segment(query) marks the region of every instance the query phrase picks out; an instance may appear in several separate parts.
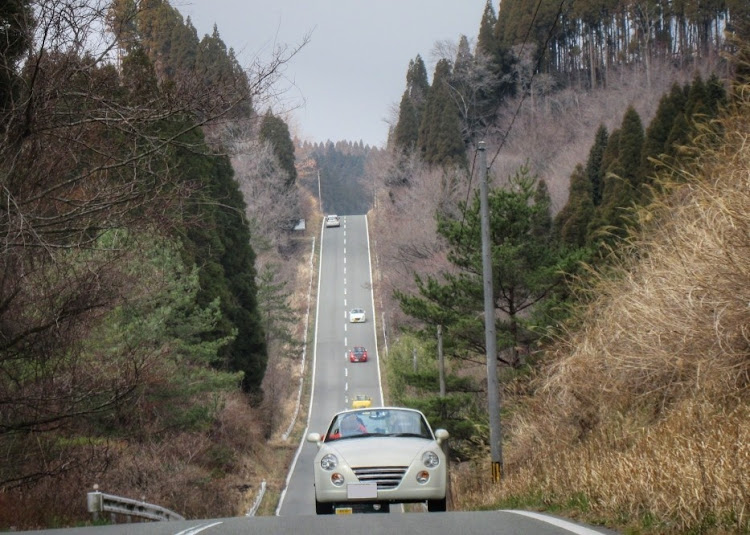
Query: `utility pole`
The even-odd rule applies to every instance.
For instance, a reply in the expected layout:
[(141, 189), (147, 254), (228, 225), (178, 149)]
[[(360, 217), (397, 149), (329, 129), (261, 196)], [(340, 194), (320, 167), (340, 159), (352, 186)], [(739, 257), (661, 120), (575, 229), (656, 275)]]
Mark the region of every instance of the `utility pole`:
[(439, 376), (439, 380), (440, 398), (444, 398), (446, 395), (445, 366), (444, 354), (443, 349), (443, 340), (442, 325), (437, 325), (437, 336), (438, 356)]
[(503, 470), (502, 447), (502, 437), (500, 415), (500, 398), (497, 371), (497, 361), (496, 338), (492, 259), (490, 235), (486, 149), (484, 140), (478, 143), (479, 159), (482, 257), (486, 350), (487, 376), (488, 385), (487, 390), (489, 419), (492, 480), (496, 483), (501, 481)]
[(320, 176), (320, 172), (318, 168), (317, 170), (317, 178), (318, 186), (319, 206), (319, 210), (322, 214), (323, 213), (322, 202), (321, 185)]

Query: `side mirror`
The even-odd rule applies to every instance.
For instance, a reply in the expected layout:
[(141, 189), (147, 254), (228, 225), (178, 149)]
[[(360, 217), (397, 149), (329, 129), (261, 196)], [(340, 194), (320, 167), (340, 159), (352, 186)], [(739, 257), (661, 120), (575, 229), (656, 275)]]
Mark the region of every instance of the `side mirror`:
[(319, 446), (322, 442), (321, 435), (318, 433), (316, 433), (312, 432), (314, 433), (309, 433), (305, 439), (309, 442), (314, 443)]
[(435, 435), (437, 443), (440, 444), (446, 440), (449, 436), (449, 434), (447, 430), (443, 429), (436, 429), (435, 431)]

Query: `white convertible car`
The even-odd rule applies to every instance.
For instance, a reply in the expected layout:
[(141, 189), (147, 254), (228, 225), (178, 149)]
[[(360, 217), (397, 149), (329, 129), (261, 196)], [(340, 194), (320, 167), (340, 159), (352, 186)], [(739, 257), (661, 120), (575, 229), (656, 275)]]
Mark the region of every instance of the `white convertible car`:
[(355, 308), (350, 311), (349, 316), (349, 321), (352, 323), (361, 323), (366, 321), (366, 314), (363, 308)]
[(320, 448), (314, 460), (314, 477), (316, 514), (350, 514), (354, 512), (388, 512), (392, 503), (427, 502), (428, 511), (446, 511), (447, 463), (440, 444), (448, 438), (448, 432), (443, 429), (432, 430), (421, 412), (408, 408), (386, 407), (344, 411), (335, 415), (325, 435), (310, 433), (306, 438)]

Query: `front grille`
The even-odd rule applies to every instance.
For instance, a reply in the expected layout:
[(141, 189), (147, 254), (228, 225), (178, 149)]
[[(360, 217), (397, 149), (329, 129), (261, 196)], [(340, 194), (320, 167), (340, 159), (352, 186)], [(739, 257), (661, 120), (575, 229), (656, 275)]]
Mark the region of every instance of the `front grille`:
[(399, 485), (408, 467), (395, 466), (393, 467), (364, 467), (352, 468), (355, 474), (360, 482), (376, 482), (378, 490), (394, 489)]

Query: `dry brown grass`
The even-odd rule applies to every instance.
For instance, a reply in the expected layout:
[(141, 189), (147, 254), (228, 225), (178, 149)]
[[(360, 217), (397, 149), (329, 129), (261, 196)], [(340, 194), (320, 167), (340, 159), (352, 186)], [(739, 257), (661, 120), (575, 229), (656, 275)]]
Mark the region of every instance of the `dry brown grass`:
[(665, 188), (671, 193), (640, 215), (644, 226), (614, 270), (600, 277), (595, 298), (584, 315), (583, 328), (560, 339), (538, 384), (539, 392), (506, 422), (510, 438), (505, 447), (506, 477), (501, 486), (491, 486), (476, 475), (477, 470), (462, 466), (455, 475), (459, 507), (486, 506), (531, 495), (539, 506), (562, 506), (577, 495), (585, 504), (585, 515), (624, 528), (631, 524), (647, 531), (713, 533), (750, 531), (750, 276), (750, 102), (743, 101), (722, 124), (727, 138), (721, 148), (703, 146), (697, 162), (675, 171)]

